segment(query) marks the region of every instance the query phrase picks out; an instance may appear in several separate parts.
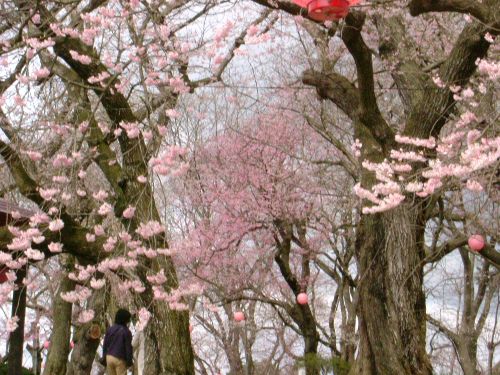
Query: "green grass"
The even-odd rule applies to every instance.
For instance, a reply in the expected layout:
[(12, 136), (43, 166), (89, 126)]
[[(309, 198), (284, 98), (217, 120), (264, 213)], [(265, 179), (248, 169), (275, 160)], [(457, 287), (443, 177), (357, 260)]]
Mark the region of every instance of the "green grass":
[(335, 375), (347, 375), (349, 371), (350, 367), (348, 363), (337, 357), (324, 358), (318, 355), (308, 355), (299, 362), (300, 364), (310, 368), (320, 370), (320, 373), (326, 373), (329, 371), (333, 370)]
[[(5, 362), (5, 364), (0, 365), (0, 375), (7, 375), (8, 366)], [(25, 375), (34, 375), (28, 369), (24, 368), (22, 374)]]

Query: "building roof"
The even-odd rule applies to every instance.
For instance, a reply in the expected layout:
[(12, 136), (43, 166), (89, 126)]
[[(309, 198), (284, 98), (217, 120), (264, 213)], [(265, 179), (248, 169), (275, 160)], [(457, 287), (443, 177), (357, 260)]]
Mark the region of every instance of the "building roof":
[(11, 221), (16, 220), (12, 216), (12, 212), (18, 212), (22, 218), (19, 219), (26, 219), (32, 216), (34, 213), (33, 211), (23, 208), (16, 204), (12, 202), (2, 198), (0, 198), (0, 226), (4, 226)]

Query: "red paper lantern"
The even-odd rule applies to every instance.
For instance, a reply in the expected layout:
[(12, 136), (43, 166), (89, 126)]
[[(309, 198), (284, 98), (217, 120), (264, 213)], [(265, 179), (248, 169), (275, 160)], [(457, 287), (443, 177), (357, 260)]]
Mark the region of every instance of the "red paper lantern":
[(7, 268), (3, 268), (1, 269), (0, 270), (0, 284), (4, 283), (4, 282), (8, 281), (7, 272), (8, 271)]
[(469, 247), (474, 251), (480, 251), (484, 248), (485, 244), (485, 242), (482, 236), (477, 234), (469, 237), (468, 242)]
[(43, 347), (45, 349), (49, 349), (50, 345), (50, 340), (49, 342), (48, 340), (44, 342)]
[(308, 5), (308, 15), (313, 19), (319, 21), (334, 20), (338, 20), (342, 18), (346, 17), (349, 11), (349, 2), (346, 0), (312, 0)]
[(234, 320), (237, 322), (241, 322), (245, 320), (245, 316), (243, 312), (239, 311), (234, 313)]
[(308, 295), (305, 293), (299, 293), (297, 296), (297, 303), (301, 305), (304, 305), (308, 303)]
[(360, 2), (356, 0), (293, 0), (293, 2), (302, 7), (307, 8), (308, 14), (310, 18), (319, 21), (324, 21), (331, 20), (335, 21), (346, 17), (349, 11), (350, 5)]

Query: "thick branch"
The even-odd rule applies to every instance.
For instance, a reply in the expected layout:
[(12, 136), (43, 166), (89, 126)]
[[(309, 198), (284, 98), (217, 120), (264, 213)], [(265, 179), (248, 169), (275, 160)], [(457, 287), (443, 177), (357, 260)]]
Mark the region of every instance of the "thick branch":
[(335, 72), (325, 73), (310, 69), (302, 72), (302, 82), (307, 85), (310, 85), (315, 87), (320, 98), (330, 100), (344, 112), (353, 122), (357, 117), (358, 113), (357, 112), (360, 102), (359, 96), (356, 87), (345, 77)]
[(487, 7), (477, 1), (467, 0), (412, 0), (409, 4), (409, 8), (411, 16), (417, 16), (425, 13), (434, 12), (453, 12), (469, 14), (483, 22), (487, 22)]
[(360, 12), (353, 11), (346, 17), (346, 25), (342, 33), (342, 38), (347, 48), (354, 59), (356, 66), (358, 82), (358, 90), (360, 102), (360, 120), (369, 130), (376, 141), (387, 149), (393, 142), (394, 138), (394, 133), (382, 116), (377, 103), (375, 92), (373, 64), (372, 61), (372, 52), (365, 43), (362, 37), (361, 32), (365, 19), (365, 14)]
[[(448, 57), (441, 67), (439, 75), (443, 82), (464, 87), (467, 83), (472, 75), (476, 70), (476, 59), (485, 57), (490, 45), (483, 37), (489, 28), (485, 25), (474, 23), (466, 26), (461, 33)], [(450, 113), (454, 108), (455, 101), (453, 98), (453, 93), (447, 88), (436, 88), (433, 90), (429, 90), (414, 107), (408, 119), (404, 133), (412, 137), (425, 138), (432, 136), (436, 137), (446, 122)]]
[[(460, 235), (435, 248), (432, 252), (428, 249), (426, 249), (427, 257), (426, 255), (425, 262), (430, 263), (436, 262), (440, 260), (445, 256), (455, 250), (459, 248), (467, 245), (468, 239), (466, 236)], [(487, 244), (480, 252), (476, 252), (471, 250), (468, 250), (475, 255), (480, 255), (487, 261), (498, 269), (500, 269), (500, 253), (494, 249), (494, 247)]]

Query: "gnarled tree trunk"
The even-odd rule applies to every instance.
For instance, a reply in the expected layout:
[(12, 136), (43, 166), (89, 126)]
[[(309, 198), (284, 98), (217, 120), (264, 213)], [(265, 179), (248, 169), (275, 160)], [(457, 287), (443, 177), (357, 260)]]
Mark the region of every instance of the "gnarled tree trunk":
[(418, 208), (404, 205), (392, 211), (371, 216), (363, 216), (358, 228), (357, 244), (360, 275), (359, 287), (360, 347), (359, 362), (351, 373), (358, 375), (391, 375), (395, 374), (408, 375), (429, 375), (433, 373), (425, 349), (425, 297), (423, 291), (423, 259), (424, 255), (422, 245), (424, 229), (421, 219), (421, 213)]
[(66, 375), (68, 357), (70, 350), (71, 321), (72, 309), (72, 304), (65, 301), (61, 298), (61, 293), (65, 293), (74, 290), (75, 282), (64, 275), (60, 283), (59, 288), (54, 299), (53, 309), (52, 307), (53, 325), (52, 333), (50, 337), (50, 345), (47, 360), (44, 368), (43, 375)]
[(89, 336), (89, 330), (92, 325), (93, 324), (97, 323), (103, 326), (102, 321), (103, 320), (109, 294), (102, 291), (94, 291), (89, 303), (89, 308), (92, 308), (95, 312), (95, 321), (82, 325), (77, 328), (73, 337), (74, 345), (70, 362), (68, 365), (67, 375), (90, 375), (94, 361), (96, 357), (96, 352), (100, 343), (100, 339), (95, 339)]

